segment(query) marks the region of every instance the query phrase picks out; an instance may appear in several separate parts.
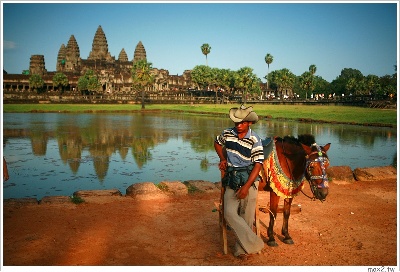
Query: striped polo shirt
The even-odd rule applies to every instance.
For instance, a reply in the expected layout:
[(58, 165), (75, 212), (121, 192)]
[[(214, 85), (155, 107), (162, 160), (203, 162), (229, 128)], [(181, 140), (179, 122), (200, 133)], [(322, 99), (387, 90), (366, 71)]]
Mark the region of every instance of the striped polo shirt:
[(227, 155), (227, 160), (228, 166), (239, 167), (245, 167), (251, 164), (256, 162), (263, 163), (264, 158), (263, 147), (261, 139), (256, 133), (249, 128), (249, 130), (246, 135), (243, 139), (239, 139), (237, 133), (236, 128), (229, 128), (224, 130), (221, 134), (216, 137), (215, 142), (221, 145), (226, 147)]

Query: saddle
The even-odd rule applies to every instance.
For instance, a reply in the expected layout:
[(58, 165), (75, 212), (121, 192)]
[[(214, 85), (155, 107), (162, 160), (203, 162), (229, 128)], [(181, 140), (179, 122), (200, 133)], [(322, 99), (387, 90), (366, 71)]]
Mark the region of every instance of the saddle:
[(291, 198), (297, 195), (301, 191), (304, 186), (304, 175), (297, 180), (293, 180), (288, 177), (283, 171), (280, 165), (275, 145), (273, 138), (267, 138), (263, 141), (264, 153), (264, 157), (263, 168), (260, 172), (261, 182), (259, 186), (259, 190), (270, 191), (274, 191), (278, 196), (287, 198)]
[(262, 141), (264, 157), (265, 161), (268, 158), (271, 153), (273, 149), (273, 145), (274, 141), (273, 142), (273, 137), (270, 137), (263, 140)]

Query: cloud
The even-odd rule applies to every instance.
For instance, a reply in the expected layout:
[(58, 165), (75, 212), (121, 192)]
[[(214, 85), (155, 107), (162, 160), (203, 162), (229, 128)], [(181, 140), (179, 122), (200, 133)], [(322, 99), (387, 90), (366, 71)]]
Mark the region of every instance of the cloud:
[(4, 50), (11, 50), (16, 48), (16, 43), (12, 41), (5, 41), (4, 40), (3, 45)]

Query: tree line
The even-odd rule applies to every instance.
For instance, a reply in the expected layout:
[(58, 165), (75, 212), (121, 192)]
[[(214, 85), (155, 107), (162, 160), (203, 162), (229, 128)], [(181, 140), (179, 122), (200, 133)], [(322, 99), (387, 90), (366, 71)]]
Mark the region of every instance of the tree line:
[[(267, 91), (274, 91), (276, 95), (280, 97), (289, 94), (294, 98), (308, 99), (310, 97), (317, 95), (327, 98), (331, 96), (366, 96), (383, 99), (392, 98), (397, 96), (397, 65), (394, 65), (394, 74), (380, 77), (373, 75), (364, 76), (359, 70), (351, 68), (344, 68), (339, 76), (330, 83), (321, 77), (315, 75), (318, 67), (314, 64), (309, 65), (309, 70), (298, 76), (294, 75), (289, 69), (285, 68), (269, 72), (270, 64), (273, 63), (274, 58), (271, 53), (267, 53), (264, 59), (268, 68), (268, 72), (264, 79), (266, 79)], [(237, 71), (232, 71), (228, 69), (208, 68), (207, 60), (207, 56), (211, 51), (209, 44), (204, 44), (200, 47), (202, 52), (206, 57), (206, 66), (196, 66), (192, 71), (192, 79), (200, 88), (218, 87), (230, 92), (241, 89), (252, 94), (259, 94), (258, 98), (262, 98), (260, 88), (261, 80), (253, 73), (253, 69), (249, 67), (242, 68)]]
[[(313, 64), (309, 66), (309, 70), (298, 76), (292, 73), (287, 67), (279, 70), (269, 71), (270, 66), (273, 62), (273, 57), (269, 52), (265, 57), (265, 61), (268, 67), (268, 73), (264, 78), (267, 86), (266, 92), (262, 92), (262, 80), (256, 76), (251, 67), (243, 67), (235, 71), (228, 69), (212, 68), (208, 66), (207, 56), (211, 51), (211, 46), (206, 43), (201, 46), (201, 52), (206, 56), (206, 65), (197, 65), (191, 71), (192, 82), (196, 89), (214, 91), (216, 96), (222, 96), (223, 100), (233, 95), (241, 95), (245, 104), (248, 96), (256, 97), (260, 99), (267, 99), (262, 94), (268, 93), (281, 98), (286, 97), (294, 99), (307, 99), (317, 95), (327, 98), (333, 96), (369, 96), (373, 98), (386, 99), (397, 96), (397, 65), (394, 65), (394, 74), (380, 77), (373, 75), (364, 76), (359, 70), (351, 68), (344, 68), (339, 76), (330, 83), (320, 76), (316, 76), (317, 66)], [(145, 90), (154, 83), (155, 76), (152, 72), (152, 63), (142, 59), (134, 63), (131, 72), (133, 83), (133, 88), (141, 92), (142, 98), (142, 109), (144, 106)], [(96, 91), (102, 86), (94, 71), (89, 70), (78, 79), (78, 88), (81, 92)], [(53, 85), (57, 87), (62, 91), (69, 83), (66, 74), (59, 72), (53, 76)], [(29, 79), (30, 88), (39, 92), (44, 85), (43, 79), (38, 74), (33, 74)]]

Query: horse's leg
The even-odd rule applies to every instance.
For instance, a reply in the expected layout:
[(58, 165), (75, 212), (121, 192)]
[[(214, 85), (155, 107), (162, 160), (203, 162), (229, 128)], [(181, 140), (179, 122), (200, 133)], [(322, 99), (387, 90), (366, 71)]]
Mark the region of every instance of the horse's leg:
[(284, 202), (283, 219), (282, 232), (281, 232), (284, 237), (283, 242), (287, 244), (294, 244), (293, 240), (292, 239), (289, 234), (288, 229), (288, 223), (290, 215), (291, 203), (292, 205), (293, 198), (287, 198), (283, 200), (285, 201)]
[(269, 226), (267, 231), (268, 237), (267, 245), (273, 247), (278, 246), (278, 245), (275, 240), (274, 235), (274, 226), (277, 213), (277, 210), (279, 202), (280, 197), (274, 192), (271, 189), (270, 196), (270, 217)]

